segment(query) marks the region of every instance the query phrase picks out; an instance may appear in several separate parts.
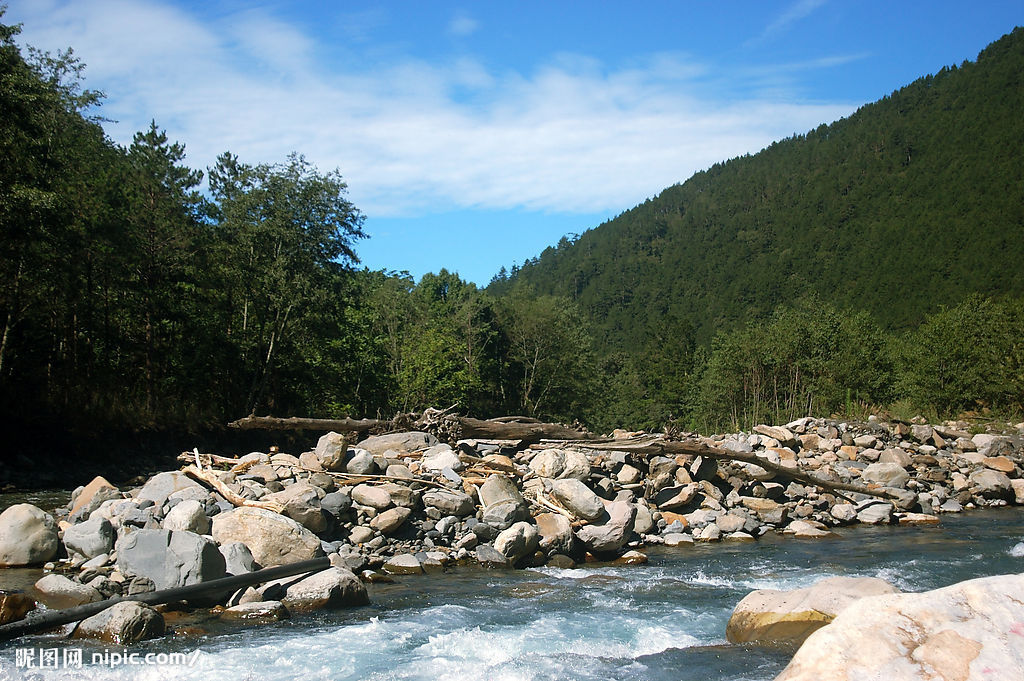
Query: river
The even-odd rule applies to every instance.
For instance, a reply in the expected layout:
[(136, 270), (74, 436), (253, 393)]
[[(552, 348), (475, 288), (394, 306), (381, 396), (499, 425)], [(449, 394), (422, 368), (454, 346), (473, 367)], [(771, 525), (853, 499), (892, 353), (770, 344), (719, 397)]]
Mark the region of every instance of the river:
[[(574, 569), (543, 568), (502, 573), (462, 567), (443, 574), (404, 577), (396, 584), (370, 586), (372, 605), (348, 611), (317, 614), (262, 626), (214, 628), (204, 637), (172, 635), (131, 648), (142, 661), (145, 654), (190, 653), (195, 660), (189, 664), (109, 665), (99, 661), (125, 649), (42, 636), (0, 646), (0, 679), (113, 679), (278, 680), (351, 679), (498, 680), (543, 679), (770, 681), (788, 662), (788, 653), (727, 644), (723, 635), (731, 609), (750, 589), (805, 587), (826, 576), (872, 576), (884, 578), (906, 591), (924, 591), (975, 577), (1024, 571), (1024, 551), (1014, 548), (1024, 534), (1024, 508), (979, 511), (962, 516), (945, 516), (939, 527), (858, 527), (840, 529), (839, 539), (803, 540), (771, 535), (751, 543), (719, 543), (649, 551), (650, 563), (644, 566), (587, 565)], [(46, 669), (17, 667), (17, 649), (83, 651), (83, 665)]]

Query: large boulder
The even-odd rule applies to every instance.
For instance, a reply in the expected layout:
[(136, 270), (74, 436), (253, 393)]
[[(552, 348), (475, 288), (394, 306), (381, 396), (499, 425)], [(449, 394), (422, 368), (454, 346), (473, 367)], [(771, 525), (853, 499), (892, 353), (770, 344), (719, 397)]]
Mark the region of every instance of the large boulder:
[(410, 432), (394, 433), (370, 437), (358, 443), (358, 447), (376, 455), (381, 455), (390, 450), (400, 453), (408, 453), (429, 448), (439, 443), (432, 434), (415, 431)]
[(632, 529), (636, 511), (634, 505), (623, 501), (609, 503), (606, 508), (608, 516), (607, 520), (599, 525), (587, 525), (578, 529), (576, 533), (577, 538), (594, 554), (618, 552), (628, 540)]
[(225, 561), (216, 544), (205, 537), (187, 531), (153, 530), (142, 529), (124, 534), (116, 544), (118, 570), (124, 575), (144, 577), (152, 581), (158, 590), (200, 583), (226, 576)]
[(282, 513), (316, 534), (327, 530), (327, 519), (322, 512), (320, 498), (314, 486), (303, 482), (298, 482), (287, 487), (282, 491), (266, 495), (265, 500), (275, 501), (284, 505)]
[(1024, 574), (975, 579), (928, 592), (885, 595), (859, 600), (842, 611), (830, 625), (817, 631), (808, 638), (776, 681), (848, 681), (852, 679), (898, 679), (902, 681), (969, 681), (987, 679), (1024, 679), (1024, 646), (1019, 644), (1024, 616)]
[(302, 611), (341, 608), (368, 604), (369, 600), (366, 588), (351, 571), (337, 567), (332, 567), (288, 585), (284, 597), (280, 600), (289, 610)]
[(370, 527), (375, 530), (385, 535), (389, 535), (397, 531), (406, 521), (412, 513), (411, 509), (404, 507), (395, 507), (382, 512), (373, 518), (370, 522)]
[(390, 493), (381, 486), (376, 486), (365, 484), (360, 484), (353, 488), (351, 492), (351, 498), (354, 502), (363, 506), (367, 506), (379, 510), (385, 509), (392, 505), (392, 499)]
[(858, 600), (865, 597), (897, 593), (897, 589), (883, 580), (875, 578), (834, 577), (824, 579), (809, 587), (786, 591), (767, 589), (753, 591), (741, 600), (732, 613), (726, 629), (726, 638), (733, 643), (751, 642), (773, 646), (799, 646), (810, 634), (834, 620), (838, 614)]
[(256, 562), (264, 568), (307, 560), (322, 555), (321, 543), (317, 536), (291, 518), (263, 509), (251, 507), (240, 507), (214, 516), (212, 526), (212, 537), (220, 544), (240, 541), (249, 548)]
[(604, 505), (596, 493), (580, 480), (572, 478), (551, 481), (551, 495), (558, 502), (577, 517), (589, 521), (596, 521), (604, 515)]
[(0, 513), (0, 567), (10, 567), (40, 564), (50, 560), (56, 556), (59, 545), (59, 540), (56, 523), (51, 515), (30, 504), (16, 504)]
[(68, 527), (64, 532), (63, 540), (67, 550), (89, 559), (102, 554), (110, 552), (114, 545), (116, 538), (116, 534), (110, 521), (98, 514), (93, 514), (87, 521)]
[(529, 467), (540, 477), (553, 479), (559, 477), (565, 469), (565, 457), (563, 451), (556, 449), (547, 449), (540, 452), (533, 457), (529, 463)]
[(544, 513), (534, 517), (539, 537), (539, 548), (546, 553), (558, 553), (568, 555), (574, 552), (575, 539), (569, 519), (563, 515), (555, 513)]
[(1014, 499), (1015, 496), (1010, 478), (1003, 473), (989, 469), (982, 469), (971, 474), (969, 480), (975, 487), (978, 494), (985, 498), (999, 498)]
[(586, 455), (582, 452), (577, 450), (563, 450), (564, 466), (562, 473), (557, 477), (564, 478), (574, 478), (585, 482), (590, 478), (591, 472), (590, 462)]
[(136, 601), (121, 601), (97, 614), (82, 621), (75, 630), (74, 638), (94, 638), (118, 645), (125, 645), (164, 635), (165, 625), (162, 615), (151, 607)]

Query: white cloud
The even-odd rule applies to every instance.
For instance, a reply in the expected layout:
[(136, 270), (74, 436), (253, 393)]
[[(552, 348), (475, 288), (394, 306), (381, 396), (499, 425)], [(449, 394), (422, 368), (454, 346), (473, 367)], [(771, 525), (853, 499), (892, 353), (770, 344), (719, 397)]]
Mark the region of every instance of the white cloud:
[(450, 35), (461, 37), (467, 36), (476, 32), (479, 28), (479, 22), (464, 13), (458, 13), (453, 17), (448, 26), (448, 31)]
[(763, 42), (784, 31), (791, 25), (808, 16), (820, 7), (826, 4), (827, 0), (797, 0), (780, 15), (766, 27), (758, 37), (747, 43), (749, 45)]
[(497, 72), (469, 58), (439, 64), (407, 59), (356, 72), (326, 59), (324, 44), (268, 14), (245, 12), (202, 23), (188, 12), (149, 0), (107, 0), (64, 2), (39, 1), (9, 14), (7, 19), (25, 22), (24, 41), (49, 50), (71, 45), (87, 65), (87, 85), (108, 91), (103, 114), (118, 121), (107, 132), (124, 144), (153, 118), (187, 146), (190, 165), (204, 168), (227, 149), (249, 162), (280, 161), (294, 149), (324, 170), (339, 167), (349, 183), (352, 201), (370, 216), (408, 215), (457, 207), (512, 208), (588, 213), (624, 209), (716, 162), (759, 149), (774, 140), (850, 113), (852, 105), (802, 104), (767, 98), (723, 99), (708, 93), (712, 69), (680, 54), (652, 55), (612, 70), (590, 56), (559, 55), (534, 72)]

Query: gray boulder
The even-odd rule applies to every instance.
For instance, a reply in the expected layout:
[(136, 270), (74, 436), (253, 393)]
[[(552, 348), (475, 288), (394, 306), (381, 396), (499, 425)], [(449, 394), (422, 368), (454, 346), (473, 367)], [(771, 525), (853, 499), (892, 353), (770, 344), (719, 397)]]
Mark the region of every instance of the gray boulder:
[(144, 529), (127, 533), (120, 538), (116, 545), (118, 571), (125, 575), (144, 577), (152, 581), (158, 590), (200, 583), (225, 576), (225, 561), (216, 544), (204, 537), (188, 531), (148, 530)]
[(186, 531), (198, 534), (208, 534), (210, 530), (210, 520), (206, 514), (204, 504), (195, 499), (188, 499), (178, 503), (167, 513), (161, 525), (164, 529), (174, 531)]
[(395, 532), (404, 524), (411, 514), (411, 509), (404, 507), (397, 507), (386, 510), (375, 517), (370, 521), (370, 527), (375, 530), (385, 535), (389, 535)]
[(320, 498), (314, 486), (304, 482), (297, 482), (278, 492), (267, 495), (265, 499), (283, 504), (283, 514), (299, 523), (314, 533), (323, 532), (327, 527), (327, 520), (322, 513)]
[(219, 546), (219, 550), (224, 558), (225, 562), (225, 570), (227, 575), (238, 575), (253, 572), (257, 567), (251, 552), (247, 546), (240, 542), (233, 542)]
[(408, 453), (429, 448), (439, 443), (433, 435), (424, 432), (410, 431), (412, 432), (394, 433), (370, 437), (358, 443), (358, 447), (366, 450), (376, 455), (382, 455), (390, 449), (400, 453)]
[(500, 529), (505, 529), (518, 520), (525, 520), (528, 516), (528, 505), (516, 486), (510, 479), (502, 475), (495, 474), (488, 477), (478, 491), (481, 504), (484, 508), (483, 518), (484, 522)]
[(564, 515), (553, 513), (543, 513), (534, 518), (536, 524), (540, 549), (546, 553), (574, 554), (575, 540), (570, 521)]
[(875, 483), (887, 487), (893, 487), (900, 488), (904, 487), (911, 477), (900, 463), (886, 462), (877, 462), (869, 465), (861, 471), (861, 476), (864, 481), (870, 483)]
[(547, 449), (540, 452), (533, 457), (529, 463), (529, 467), (540, 477), (553, 479), (559, 477), (565, 469), (565, 457), (562, 450), (554, 449)]
[(551, 496), (577, 517), (590, 521), (596, 521), (604, 515), (604, 505), (596, 493), (580, 480), (572, 478), (551, 481)]
[(89, 520), (69, 527), (65, 530), (63, 538), (64, 543), (69, 552), (74, 552), (88, 559), (110, 552), (114, 545), (116, 538), (115, 531), (109, 520), (97, 514), (93, 514)]
[(888, 524), (892, 521), (893, 504), (876, 499), (860, 502), (856, 507), (857, 514), (856, 517), (859, 522), (867, 524)]
[(348, 449), (347, 441), (344, 435), (334, 432), (329, 432), (319, 438), (314, 453), (323, 469), (328, 471), (345, 472), (345, 467)]
[(584, 453), (577, 450), (563, 450), (564, 464), (564, 468), (558, 478), (572, 478), (586, 482), (590, 478), (591, 472), (590, 461)]
[(321, 508), (336, 517), (343, 513), (348, 511), (351, 507), (352, 501), (348, 494), (338, 491), (326, 494), (320, 501)]
[(164, 635), (165, 625), (162, 615), (149, 606), (135, 601), (121, 601), (93, 616), (82, 621), (74, 632), (74, 638), (91, 638), (101, 640), (118, 645), (126, 645)]
[(322, 554), (321, 543), (317, 536), (291, 518), (263, 509), (248, 507), (239, 507), (229, 511), (217, 514), (213, 519), (212, 536), (220, 545), (237, 541), (247, 545), (257, 563), (263, 567), (280, 565), (312, 559)]
[(447, 468), (453, 471), (458, 471), (463, 470), (465, 466), (451, 447), (446, 444), (440, 444), (432, 447), (426, 451), (420, 461), (420, 467), (424, 470), (434, 472), (440, 472)]
[(302, 611), (345, 608), (369, 604), (368, 594), (365, 587), (351, 571), (337, 567), (332, 567), (288, 585), (281, 601), (289, 610)]
[(59, 539), (56, 524), (51, 515), (30, 504), (16, 504), (0, 513), (0, 567), (11, 567), (40, 564), (55, 558), (59, 547)]
[(419, 574), (424, 572), (421, 562), (415, 555), (407, 553), (397, 555), (390, 558), (383, 564), (383, 569), (386, 573), (399, 575), (406, 574)]
[(476, 559), (481, 566), (489, 568), (505, 568), (512, 567), (505, 555), (498, 551), (493, 545), (487, 544), (479, 544), (473, 552)]
[(438, 509), (448, 515), (453, 515), (461, 517), (474, 513), (476, 507), (471, 497), (464, 492), (434, 489), (423, 494), (422, 499), (424, 505)]
[(197, 487), (205, 492), (201, 485), (188, 477), (180, 471), (170, 471), (159, 473), (146, 482), (135, 498), (141, 500), (151, 500), (157, 508), (162, 507), (172, 493), (191, 487)]
[(969, 480), (976, 489), (976, 493), (985, 498), (992, 499), (1004, 498), (1013, 500), (1015, 497), (1011, 480), (1003, 473), (989, 469), (983, 469), (974, 472), (969, 476)]
[(359, 448), (349, 449), (350, 458), (345, 462), (345, 469), (347, 473), (362, 475), (373, 475), (379, 473), (377, 464), (372, 453), (364, 449)]
[(626, 502), (611, 502), (606, 508), (608, 519), (601, 525), (587, 525), (578, 529), (576, 533), (578, 539), (591, 551), (595, 553), (609, 553), (619, 551), (629, 538), (636, 512), (634, 505)]
[(508, 559), (513, 565), (523, 558), (533, 553), (538, 547), (538, 532), (535, 526), (526, 522), (517, 522), (499, 534), (494, 541), (494, 548)]
[(351, 492), (351, 497), (354, 502), (364, 506), (368, 506), (380, 510), (385, 509), (392, 505), (392, 501), (391, 496), (387, 490), (379, 486), (375, 486), (364, 484), (360, 484), (353, 488)]

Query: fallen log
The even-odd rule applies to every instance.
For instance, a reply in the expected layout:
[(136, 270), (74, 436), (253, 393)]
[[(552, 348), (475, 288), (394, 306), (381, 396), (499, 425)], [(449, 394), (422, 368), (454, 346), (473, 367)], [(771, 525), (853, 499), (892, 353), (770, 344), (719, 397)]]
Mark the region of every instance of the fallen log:
[(766, 470), (791, 479), (835, 492), (840, 496), (848, 500), (850, 499), (840, 492), (851, 492), (886, 499), (897, 499), (896, 495), (881, 489), (875, 489), (860, 485), (827, 480), (797, 468), (791, 468), (779, 465), (752, 453), (736, 452), (710, 446), (693, 439), (682, 441), (671, 441), (663, 440), (658, 437), (649, 437), (636, 440), (617, 440), (605, 439), (586, 442), (565, 442), (566, 445), (584, 447), (589, 449), (622, 451), (648, 455), (677, 455), (681, 454), (705, 457), (718, 460), (729, 460), (756, 465)]
[[(543, 439), (578, 440), (592, 438), (591, 434), (555, 423), (544, 423), (532, 418), (516, 416), (486, 420), (450, 415), (440, 410), (430, 410), (412, 424), (416, 427), (430, 429), (440, 423), (450, 423), (462, 439), (520, 440), (520, 448), (536, 443)], [(251, 430), (306, 430), (322, 432), (354, 432), (361, 433), (373, 430), (389, 430), (395, 425), (394, 421), (371, 419), (322, 419), (291, 417), (285, 418), (251, 415), (227, 424), (232, 428)]]
[(393, 421), (374, 419), (324, 419), (291, 417), (285, 418), (251, 415), (244, 418), (233, 421), (227, 424), (230, 428), (246, 430), (306, 430), (328, 432), (366, 432), (376, 429), (388, 429)]
[(41, 632), (90, 617), (121, 601), (136, 601), (150, 605), (159, 605), (183, 600), (207, 598), (229, 594), (240, 588), (277, 579), (324, 570), (331, 566), (329, 558), (323, 557), (286, 565), (264, 568), (254, 572), (231, 576), (196, 584), (140, 594), (116, 597), (97, 602), (60, 610), (48, 610), (22, 620), (0, 626), (0, 640), (8, 640), (21, 636)]

